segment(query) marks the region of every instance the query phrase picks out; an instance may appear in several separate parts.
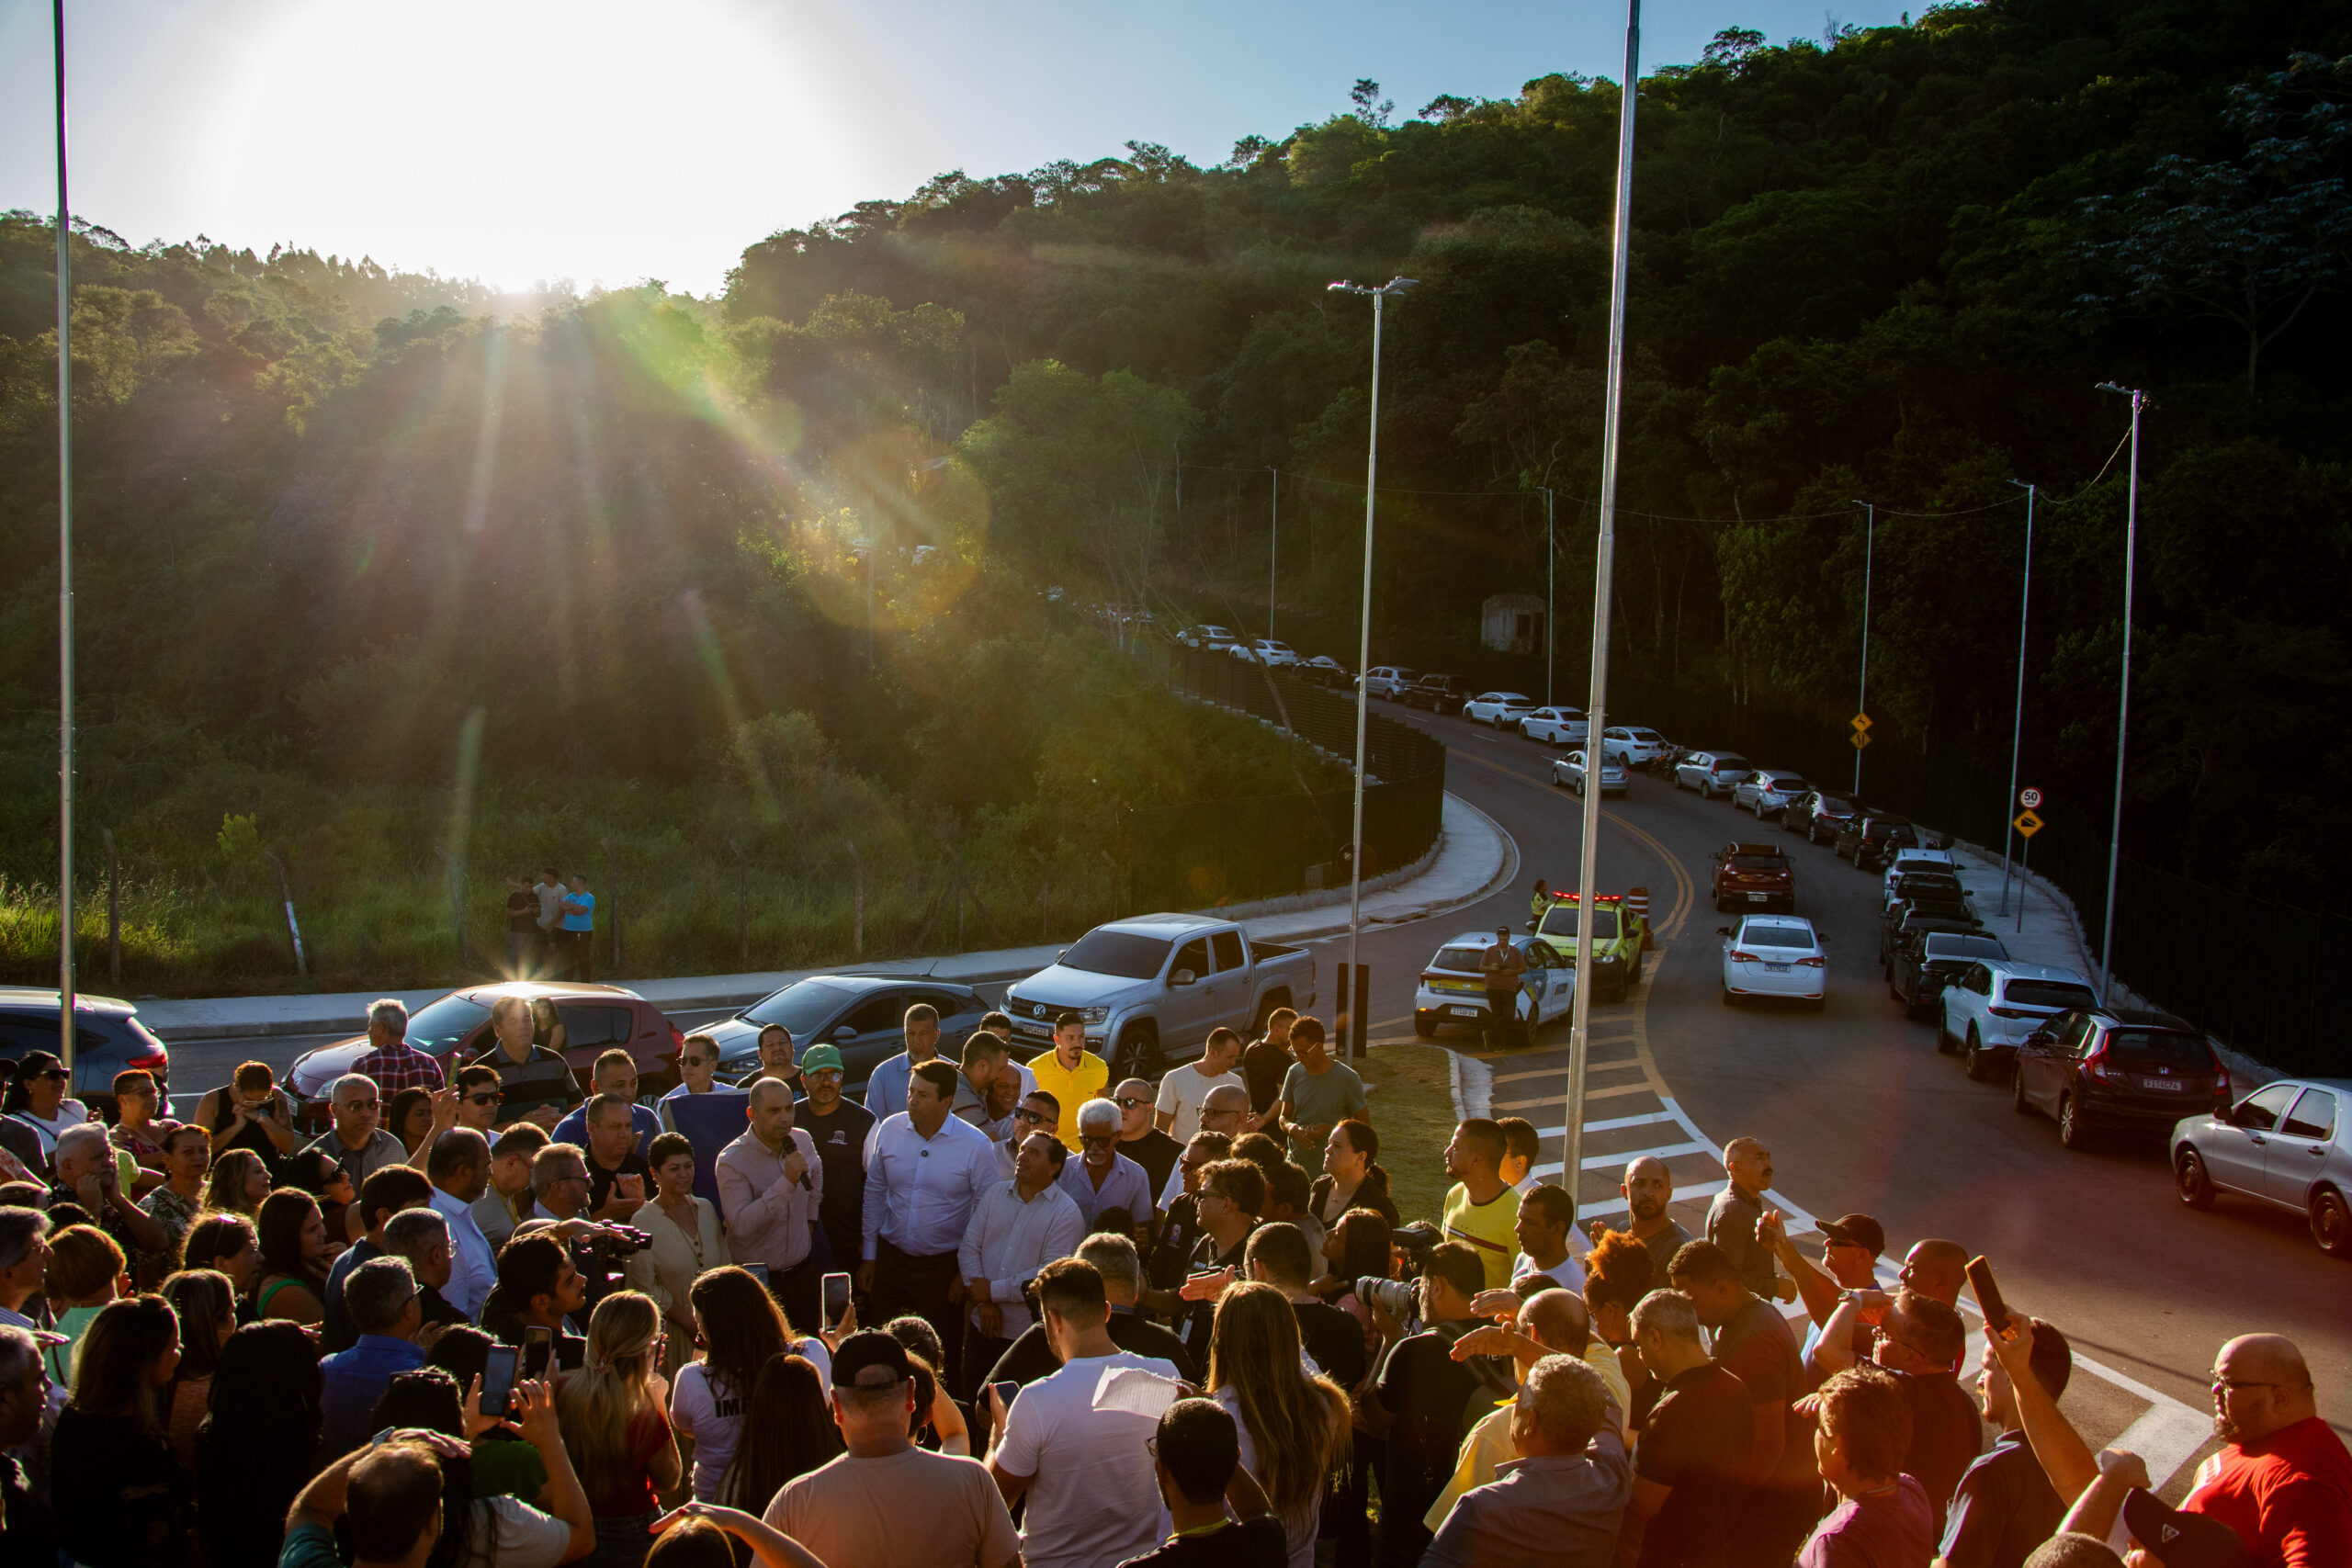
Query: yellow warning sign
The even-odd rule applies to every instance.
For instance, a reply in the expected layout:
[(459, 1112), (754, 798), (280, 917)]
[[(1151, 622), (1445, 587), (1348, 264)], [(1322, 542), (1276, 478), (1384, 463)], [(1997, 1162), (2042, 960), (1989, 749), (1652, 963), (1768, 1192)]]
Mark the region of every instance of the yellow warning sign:
[(1856, 731), (1866, 732), (1872, 727), (1872, 721), (1866, 713), (1858, 713), (1850, 722)]
[(1850, 738), (1852, 744), (1858, 750), (1866, 747), (1871, 742), (1868, 735), (1857, 730)]
[(2044, 826), (2043, 819), (2030, 808), (2021, 812), (2012, 822), (2023, 838), (2030, 839)]

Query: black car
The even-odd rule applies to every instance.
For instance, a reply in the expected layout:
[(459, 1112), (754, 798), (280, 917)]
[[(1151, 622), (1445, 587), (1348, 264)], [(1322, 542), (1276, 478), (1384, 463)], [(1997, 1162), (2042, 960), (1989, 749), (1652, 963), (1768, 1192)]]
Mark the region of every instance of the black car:
[(1882, 917), (1880, 931), (1880, 960), (1883, 976), (1892, 980), (1894, 957), (1900, 946), (1914, 935), (1923, 931), (1967, 932), (1982, 930), (1982, 921), (1966, 904), (1951, 900), (1918, 899), (1891, 905)]
[(797, 1052), (817, 1043), (833, 1044), (842, 1055), (844, 1091), (856, 1089), (880, 1062), (904, 1050), (903, 1017), (917, 1002), (932, 1005), (940, 1015), (942, 1055), (953, 1063), (965, 1036), (976, 1028), (989, 1007), (970, 987), (946, 981), (903, 976), (820, 976), (793, 982), (730, 1018), (700, 1030), (717, 1040), (720, 1059), (718, 1076), (728, 1079), (749, 1075), (757, 1067), (757, 1039), (763, 1026), (778, 1022), (790, 1032)]
[(1820, 843), (1826, 838), (1834, 840), (1841, 828), (1860, 807), (1853, 796), (1815, 787), (1791, 803), (1781, 813), (1782, 826), (1789, 831), (1805, 834), (1810, 843)]
[(2227, 1107), (2232, 1097), (2229, 1075), (2200, 1032), (2178, 1017), (2160, 1012), (2098, 1009), (2064, 1011), (2017, 1048), (2013, 1078), (2013, 1108), (2021, 1114), (2042, 1112), (2056, 1120), (2063, 1145), (2080, 1150), (2100, 1131), (2168, 1133), (2180, 1119)]
[(1437, 715), (1457, 714), (1476, 693), (1470, 682), (1464, 678), (1445, 674), (1428, 674), (1398, 693), (1398, 700), (1407, 706), (1426, 708)]
[(1978, 962), (2008, 957), (1999, 938), (1986, 932), (1916, 931), (1895, 949), (1888, 976), (1891, 993), (1905, 1008), (1907, 1017), (1917, 1018), (1937, 1004), (1942, 991)]
[(1965, 887), (1957, 875), (1941, 872), (1909, 873), (1896, 877), (1886, 897), (1886, 903), (1928, 898), (1964, 903), (1967, 896)]
[(1918, 837), (1915, 826), (1899, 815), (1864, 809), (1841, 825), (1836, 841), (1836, 853), (1863, 870), (1878, 870), (1895, 849), (1918, 847)]
[[(114, 1107), (113, 1080), (119, 1072), (140, 1068), (153, 1074), (160, 1095), (156, 1117), (169, 1120), (174, 1114), (168, 1093), (168, 1052), (165, 1044), (139, 1021), (132, 1002), (79, 993), (75, 998), (75, 1054), (69, 1096), (107, 1114)], [(26, 1055), (37, 1051), (58, 1055), (60, 1043), (60, 993), (55, 988), (0, 987), (0, 1066), (8, 1077)]]

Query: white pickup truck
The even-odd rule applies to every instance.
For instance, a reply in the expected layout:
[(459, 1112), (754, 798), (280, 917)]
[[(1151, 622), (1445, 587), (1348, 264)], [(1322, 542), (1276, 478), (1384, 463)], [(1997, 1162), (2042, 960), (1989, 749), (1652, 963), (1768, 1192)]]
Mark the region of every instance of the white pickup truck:
[(1269, 1013), (1282, 1007), (1308, 1010), (1316, 1004), (1317, 959), (1301, 946), (1255, 942), (1238, 924), (1201, 916), (1158, 912), (1100, 925), (1061, 953), (1056, 964), (1011, 986), (1003, 1001), (1020, 1045), (1049, 1049), (1054, 1019), (1068, 1010), (1083, 1018), (1088, 1048), (1110, 1061), (1113, 1084), (1127, 1077), (1156, 1078), (1167, 1066), (1200, 1055), (1209, 1033), (1220, 1025), (1254, 1038)]

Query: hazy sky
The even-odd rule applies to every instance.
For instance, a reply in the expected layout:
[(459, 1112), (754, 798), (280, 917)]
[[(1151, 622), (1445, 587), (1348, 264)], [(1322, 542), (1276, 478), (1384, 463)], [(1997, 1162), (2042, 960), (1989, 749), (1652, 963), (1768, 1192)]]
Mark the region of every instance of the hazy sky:
[[(1616, 77), (1623, 61), (1622, 5), (1501, 0), (1182, 0), (1148, 6), (1106, 0), (1001, 0), (989, 6), (928, 0), (66, 0), (74, 211), (138, 243), (198, 234), (265, 250), (275, 241), (518, 288), (553, 277), (619, 285), (651, 276), (698, 292), (715, 289), (746, 244), (872, 198), (902, 197), (933, 174), (959, 166), (976, 176), (1118, 153), (1125, 139), (1163, 142), (1203, 164), (1221, 161), (1244, 134), (1274, 136), (1343, 108), (1355, 78), (1377, 78), (1403, 118), (1439, 94), (1509, 97), (1527, 78), (1558, 69)], [(55, 209), (50, 0), (0, 0), (0, 209)], [(1774, 42), (1823, 31), (1825, 9), (1805, 0), (1683, 0), (1645, 13), (1643, 65), (1691, 62), (1720, 28), (1754, 26)], [(1860, 26), (1894, 22), (1901, 6), (1863, 0), (1836, 13)]]

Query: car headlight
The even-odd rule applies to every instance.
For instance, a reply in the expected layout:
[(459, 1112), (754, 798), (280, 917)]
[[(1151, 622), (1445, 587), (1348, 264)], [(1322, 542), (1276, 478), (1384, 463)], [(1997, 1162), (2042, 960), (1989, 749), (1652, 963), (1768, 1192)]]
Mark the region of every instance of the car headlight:
[(1091, 1025), (1100, 1025), (1107, 1023), (1113, 1009), (1106, 1005), (1091, 1007), (1078, 1010), (1084, 1024)]

